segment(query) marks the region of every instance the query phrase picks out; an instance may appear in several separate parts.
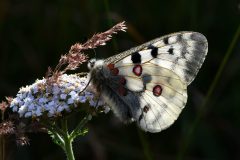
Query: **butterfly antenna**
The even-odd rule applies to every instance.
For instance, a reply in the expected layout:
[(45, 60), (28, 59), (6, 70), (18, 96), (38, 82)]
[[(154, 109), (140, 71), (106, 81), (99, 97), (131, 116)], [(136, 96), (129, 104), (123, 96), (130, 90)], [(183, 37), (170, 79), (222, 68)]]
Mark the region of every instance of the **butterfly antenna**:
[(78, 95), (82, 95), (80, 94), (82, 93), (86, 90), (90, 83), (92, 79), (93, 78), (90, 78), (87, 84), (84, 88), (84, 89), (79, 92)]

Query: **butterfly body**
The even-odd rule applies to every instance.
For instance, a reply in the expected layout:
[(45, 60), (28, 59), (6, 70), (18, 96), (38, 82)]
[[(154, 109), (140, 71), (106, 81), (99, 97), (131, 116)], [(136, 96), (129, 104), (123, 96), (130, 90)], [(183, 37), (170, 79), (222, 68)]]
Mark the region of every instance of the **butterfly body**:
[(178, 117), (187, 102), (187, 87), (195, 77), (205, 58), (207, 51), (207, 40), (202, 34), (194, 32), (179, 32), (156, 39), (104, 60), (94, 60), (94, 63), (90, 63), (90, 71), (91, 85), (95, 87), (98, 93), (100, 93), (104, 100), (109, 105), (120, 120), (127, 122), (137, 121), (137, 123), (143, 130), (151, 132), (158, 132), (170, 126)]
[(123, 121), (125, 122), (129, 122), (133, 121), (131, 113), (128, 107), (128, 104), (122, 100), (119, 96), (124, 96), (126, 91), (123, 87), (121, 92), (121, 86), (125, 83), (123, 78), (121, 77), (116, 75), (112, 75), (112, 73), (108, 66), (105, 64), (103, 60), (94, 60), (94, 67), (92, 68), (90, 73), (91, 77), (91, 83), (96, 87), (97, 93), (100, 93), (104, 100), (104, 101), (108, 103), (108, 104), (119, 118)]

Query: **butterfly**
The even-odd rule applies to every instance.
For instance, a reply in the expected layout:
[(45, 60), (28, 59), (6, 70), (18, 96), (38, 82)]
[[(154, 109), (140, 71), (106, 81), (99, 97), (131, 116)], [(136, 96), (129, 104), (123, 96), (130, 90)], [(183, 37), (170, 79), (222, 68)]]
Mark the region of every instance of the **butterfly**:
[(187, 101), (187, 87), (194, 79), (205, 59), (208, 49), (208, 42), (203, 34), (195, 32), (185, 31), (171, 34), (158, 38), (126, 51), (103, 60), (91, 59), (88, 64), (90, 70), (89, 74), (92, 86), (100, 93), (104, 101), (108, 104), (119, 119), (126, 123), (136, 121), (139, 127), (145, 131), (152, 132), (159, 132), (167, 128), (174, 123), (185, 106)]

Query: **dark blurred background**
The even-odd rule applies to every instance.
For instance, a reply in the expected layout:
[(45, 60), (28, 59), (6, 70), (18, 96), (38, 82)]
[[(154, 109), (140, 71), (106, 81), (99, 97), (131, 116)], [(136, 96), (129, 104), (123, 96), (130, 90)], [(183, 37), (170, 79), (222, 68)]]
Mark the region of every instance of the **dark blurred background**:
[[(209, 41), (209, 51), (205, 62), (196, 79), (189, 87), (189, 99), (186, 107), (175, 124), (165, 131), (155, 134), (141, 132), (134, 124), (124, 125), (111, 113), (94, 117), (89, 124), (89, 135), (78, 139), (74, 144), (74, 149), (77, 159), (96, 159), (100, 160), (109, 159), (119, 160), (146, 159), (156, 159), (167, 160), (176, 159), (199, 160), (218, 160), (231, 159), (236, 160), (240, 159), (240, 84), (240, 53), (239, 33), (240, 17), (240, 0), (150, 0), (146, 1), (134, 0), (113, 1), (107, 0), (70, 0), (46, 1), (36, 0), (32, 1), (24, 0), (0, 0), (0, 100), (4, 100), (4, 96), (15, 96), (20, 87), (33, 83), (36, 79), (45, 76), (48, 66), (54, 67), (58, 62), (60, 55), (66, 53), (74, 42), (83, 42), (97, 32), (105, 31), (113, 25), (123, 20), (127, 22), (128, 29), (126, 33), (121, 33), (115, 36), (112, 41), (105, 46), (95, 49), (98, 58), (105, 58), (150, 40), (169, 33), (186, 30), (197, 31), (203, 33)], [(40, 160), (64, 160), (65, 156), (61, 149), (53, 143), (47, 134), (34, 133), (30, 135), (30, 146), (16, 147), (14, 140), (9, 138), (7, 154), (9, 159)], [(212, 83), (220, 66), (224, 68), (215, 87)], [(87, 71), (85, 63), (79, 70)], [(94, 58), (94, 51), (89, 51), (89, 56)], [(208, 96), (207, 104), (202, 105)], [(225, 56), (228, 50), (229, 58)], [(212, 92), (208, 90), (212, 87)]]

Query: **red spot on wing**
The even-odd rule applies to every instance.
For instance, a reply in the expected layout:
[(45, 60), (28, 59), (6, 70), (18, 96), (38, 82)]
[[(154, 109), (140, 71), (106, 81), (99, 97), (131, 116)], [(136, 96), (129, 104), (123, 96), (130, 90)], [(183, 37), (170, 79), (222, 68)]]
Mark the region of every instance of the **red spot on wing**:
[(135, 65), (133, 69), (133, 73), (137, 76), (141, 76), (142, 72), (142, 66), (140, 65)]
[(153, 89), (153, 95), (156, 96), (160, 96), (162, 93), (162, 87), (160, 85), (156, 85)]
[(113, 75), (118, 75), (119, 73), (119, 72), (118, 68), (115, 68), (114, 64), (111, 63), (107, 65), (107, 66)]
[(115, 68), (111, 70), (112, 74), (114, 75), (118, 75), (119, 74), (119, 70), (116, 68)]
[(111, 63), (106, 66), (111, 70), (115, 68), (114, 64)]

